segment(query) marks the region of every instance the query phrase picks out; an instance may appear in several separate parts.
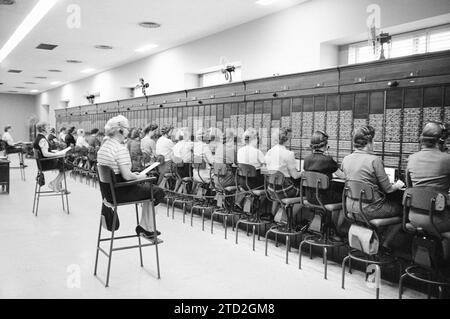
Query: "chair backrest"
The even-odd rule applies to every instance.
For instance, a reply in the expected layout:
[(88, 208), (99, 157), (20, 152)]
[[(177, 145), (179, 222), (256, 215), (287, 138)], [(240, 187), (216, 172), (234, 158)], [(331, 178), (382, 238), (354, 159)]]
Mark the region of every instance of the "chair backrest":
[[(279, 202), (281, 205), (281, 198), (278, 193), (284, 193), (284, 191), (283, 187), (285, 183), (285, 177), (283, 173), (279, 171), (273, 170), (270, 171), (267, 171), (264, 175), (264, 187), (266, 192), (266, 196), (267, 196), (269, 200)], [(284, 194), (283, 198), (287, 196)]]
[(228, 166), (226, 164), (220, 163), (214, 163), (213, 166), (213, 170), (215, 175), (218, 176), (226, 176), (228, 171)]
[(445, 194), (435, 190), (430, 187), (414, 187), (412, 188), (407, 188), (404, 193), (403, 200), (403, 206), (406, 208), (415, 208), (424, 212), (427, 214), (434, 212), (441, 212), (445, 210), (447, 205), (447, 200)]
[(200, 170), (201, 169), (206, 169), (206, 163), (203, 158), (202, 156), (194, 156), (193, 162), (192, 164), (193, 168)]
[(174, 156), (172, 159), (173, 162), (176, 167), (183, 167), (184, 165), (183, 160), (181, 158)]
[(237, 169), (237, 175), (245, 177), (250, 177), (250, 178), (258, 176), (257, 175), (256, 168), (252, 165), (239, 163)]
[(301, 185), (304, 187), (315, 188), (313, 189), (317, 188), (321, 190), (326, 190), (330, 187), (330, 182), (328, 176), (324, 174), (318, 172), (308, 171), (303, 171), (301, 174)]
[(100, 182), (108, 184), (115, 184), (116, 180), (115, 181), (115, 176), (114, 172), (111, 167), (103, 165), (97, 165), (97, 171), (99, 179)]
[(352, 200), (361, 201), (364, 203), (372, 203), (375, 199), (375, 194), (376, 190), (374, 185), (359, 181), (349, 180), (345, 182), (344, 195)]

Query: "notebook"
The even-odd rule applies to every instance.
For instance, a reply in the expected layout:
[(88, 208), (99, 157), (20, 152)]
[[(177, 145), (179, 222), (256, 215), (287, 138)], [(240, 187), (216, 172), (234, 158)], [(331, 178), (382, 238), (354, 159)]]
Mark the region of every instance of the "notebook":
[(395, 183), (395, 168), (393, 168), (385, 167), (385, 171), (389, 178), (390, 184)]

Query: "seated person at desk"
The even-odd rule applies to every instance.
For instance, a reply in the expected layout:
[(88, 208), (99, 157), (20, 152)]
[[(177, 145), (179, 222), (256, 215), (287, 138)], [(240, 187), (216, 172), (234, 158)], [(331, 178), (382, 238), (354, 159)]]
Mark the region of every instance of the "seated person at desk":
[[(265, 156), (265, 160), (268, 171), (280, 171), (285, 177), (284, 184), (281, 189), (275, 189), (276, 193), (280, 199), (294, 197), (299, 197), (300, 192), (299, 185), (299, 178), (302, 176), (295, 166), (297, 166), (294, 152), (287, 149), (285, 145), (289, 142), (292, 137), (291, 129), (287, 128), (274, 129), (274, 133), (278, 135), (277, 137), (278, 143), (267, 152)], [(274, 202), (272, 206), (272, 212), (274, 215), (277, 210), (278, 203)], [(294, 210), (294, 217), (298, 211), (299, 210)]]
[(78, 129), (77, 131), (77, 135), (76, 146), (83, 148), (89, 148), (89, 144), (87, 142), (85, 138), (85, 133), (83, 129)]
[(163, 180), (165, 174), (170, 172), (171, 168), (172, 161), (173, 155), (173, 149), (175, 145), (172, 140), (172, 136), (173, 126), (169, 125), (161, 128), (161, 136), (156, 143), (155, 152), (157, 156), (164, 156), (164, 162), (159, 167), (159, 171), (160, 175), (159, 179), (158, 184)]
[[(131, 161), (130, 154), (124, 142), (129, 133), (129, 122), (124, 116), (120, 115), (110, 119), (105, 126), (105, 133), (107, 137), (105, 141), (99, 149), (97, 158), (98, 165), (109, 166), (115, 173), (117, 182), (122, 182), (143, 179), (147, 178), (147, 174), (131, 173)], [(116, 189), (117, 201), (136, 201), (148, 199), (150, 195), (153, 186), (154, 203), (155, 207), (164, 197), (164, 192), (159, 188), (155, 186), (147, 184), (139, 184)], [(155, 236), (155, 231), (159, 236), (160, 232), (156, 230), (153, 221), (152, 211), (148, 202), (142, 205), (142, 215), (139, 224), (136, 228), (136, 233), (147, 238), (151, 238)], [(100, 182), (100, 187), (109, 195), (109, 185)], [(102, 205), (102, 213), (108, 209)]]
[(280, 198), (289, 197), (295, 197), (299, 196), (299, 179), (301, 175), (299, 171), (297, 171), (294, 151), (287, 149), (285, 145), (289, 142), (292, 136), (291, 129), (287, 128), (280, 128), (278, 132), (278, 144), (270, 149), (265, 156), (265, 162), (268, 171), (280, 171), (286, 177), (284, 186), (283, 186), (285, 193), (279, 193)]
[(62, 127), (59, 131), (59, 133), (58, 138), (59, 142), (65, 143), (65, 138), (67, 129), (65, 128), (67, 127)]
[(61, 152), (51, 152), (49, 143), (46, 137), (50, 128), (48, 123), (44, 122), (41, 122), (36, 125), (37, 136), (34, 142), (33, 147), (37, 152), (40, 159), (45, 158), (56, 158), (52, 160), (41, 161), (41, 167), (42, 171), (47, 171), (57, 169), (59, 169), (59, 173), (55, 179), (48, 184), (49, 188), (56, 192), (60, 192), (63, 191), (62, 186), (62, 181), (64, 177), (64, 170), (68, 170), (71, 169), (67, 166), (63, 166), (65, 165), (63, 158), (65, 153)]
[(235, 169), (233, 166), (235, 155), (235, 130), (231, 129), (227, 129), (225, 135), (225, 139), (224, 143), (218, 143), (215, 149), (214, 160), (215, 163), (220, 163), (227, 164), (227, 175), (218, 177), (217, 176), (213, 177), (224, 187), (235, 186)]
[[(340, 203), (342, 200), (343, 183), (337, 183), (332, 181), (333, 175), (344, 180), (346, 175), (339, 169), (337, 162), (328, 154), (328, 135), (322, 131), (316, 131), (311, 138), (311, 149), (314, 151), (304, 159), (304, 170), (321, 173), (327, 175), (330, 181), (330, 188), (326, 191), (319, 191), (323, 204)], [(350, 225), (344, 224), (345, 216), (339, 212), (333, 212), (332, 219), (339, 233), (343, 233), (347, 232)], [(320, 204), (316, 200), (316, 195), (314, 189), (307, 188), (305, 191), (305, 195), (308, 202), (316, 205)]]
[[(321, 194), (323, 199), (323, 204), (337, 203), (342, 201), (342, 185), (332, 182), (333, 174), (334, 174), (339, 178), (345, 179), (345, 175), (339, 168), (337, 163), (328, 153), (328, 135), (322, 131), (316, 131), (311, 138), (311, 149), (313, 150), (312, 154), (305, 157), (303, 170), (317, 172), (327, 175), (331, 183), (329, 191)], [(318, 204), (315, 198), (315, 193), (311, 189), (307, 189), (305, 194), (308, 201), (314, 204)]]
[(196, 142), (193, 143), (194, 162), (196, 158), (199, 159), (201, 158), (206, 164), (206, 168), (198, 170), (196, 169), (193, 170), (193, 177), (194, 181), (199, 182), (203, 182), (209, 183), (211, 179), (211, 168), (214, 162), (214, 158), (209, 147), (205, 142), (208, 135), (206, 129), (200, 128), (196, 133)]
[[(238, 150), (237, 155), (237, 162), (240, 164), (246, 164), (251, 165), (255, 167), (257, 173), (257, 177), (248, 178), (248, 184), (251, 189), (260, 188), (264, 187), (264, 177), (260, 171), (262, 166), (265, 162), (264, 154), (257, 148), (258, 142), (258, 134), (257, 130), (253, 128), (248, 128), (244, 133), (242, 139), (246, 145)], [(243, 187), (245, 187), (245, 178), (240, 176), (239, 180), (239, 184)]]
[[(356, 149), (353, 153), (343, 158), (342, 165), (342, 169), (345, 175), (346, 180), (353, 180), (371, 184), (378, 190), (374, 195), (375, 199), (374, 203), (369, 204), (365, 203), (362, 204), (366, 212), (369, 220), (379, 218), (400, 217), (402, 213), (401, 199), (395, 200), (391, 199), (386, 195), (395, 193), (404, 186), (403, 182), (399, 180), (395, 184), (391, 184), (385, 171), (382, 160), (377, 156), (373, 154), (373, 139), (375, 135), (375, 131), (372, 126), (367, 125), (355, 129), (353, 133), (353, 142)], [(389, 226), (385, 234), (383, 244), (384, 248), (388, 248), (395, 235), (401, 228), (401, 224)], [(358, 201), (347, 198), (346, 207), (349, 212), (354, 212), (357, 217), (360, 212)]]
[(143, 132), (144, 136), (141, 140), (141, 152), (146, 154), (151, 158), (155, 157), (156, 147), (156, 143), (153, 137), (155, 133), (158, 128), (158, 126), (154, 124), (151, 124), (146, 127), (145, 128)]
[(140, 171), (143, 169), (142, 164), (142, 156), (140, 138), (140, 133), (138, 129), (136, 128), (132, 128), (129, 134), (128, 141), (127, 139), (126, 145), (131, 157), (132, 163), (132, 167), (131, 169), (134, 173), (136, 171)]
[(71, 127), (68, 131), (66, 135), (65, 134), (65, 139), (64, 141), (67, 147), (71, 146), (75, 146), (76, 145), (76, 141), (73, 135), (74, 135), (75, 129), (76, 129), (75, 127)]
[(182, 168), (178, 166), (178, 173), (182, 178), (189, 177), (189, 171), (190, 165), (188, 164), (192, 162), (193, 151), (193, 147), (194, 143), (190, 139), (190, 130), (186, 127), (178, 130), (175, 134), (175, 139), (178, 140), (173, 149), (173, 153), (174, 157), (180, 158), (184, 164)]
[(56, 132), (55, 128), (51, 128), (47, 138), (50, 148), (49, 146), (50, 151), (55, 150), (57, 150), (59, 146), (59, 144), (58, 140), (56, 136)]
[[(17, 153), (21, 154), (23, 153), (22, 142), (19, 142), (15, 143), (13, 138), (11, 134), (13, 129), (12, 130), (12, 126), (8, 125), (7, 125), (4, 130), (4, 135), (3, 133), (2, 139), (6, 144), (6, 149), (7, 153), (12, 154)], [(23, 163), (23, 158), (24, 157), (20, 156), (21, 160), (22, 165)]]
[(89, 136), (85, 138), (87, 139), (86, 140), (89, 145), (95, 149), (100, 146), (100, 143), (97, 137), (99, 132), (99, 129), (95, 128), (93, 129), (92, 129)]
[[(420, 186), (432, 187), (437, 191), (447, 194), (447, 205), (450, 199), (448, 195), (450, 190), (450, 154), (441, 151), (442, 147), (449, 136), (449, 133), (444, 125), (440, 123), (432, 122), (425, 125), (420, 139), (422, 147), (420, 151), (409, 156), (408, 161), (407, 168), (413, 187)], [(421, 227), (428, 231), (432, 231), (428, 214), (419, 214), (411, 210), (409, 214), (409, 218), (412, 224), (417, 227)], [(435, 225), (440, 232), (450, 232), (450, 207), (444, 213), (434, 215)]]

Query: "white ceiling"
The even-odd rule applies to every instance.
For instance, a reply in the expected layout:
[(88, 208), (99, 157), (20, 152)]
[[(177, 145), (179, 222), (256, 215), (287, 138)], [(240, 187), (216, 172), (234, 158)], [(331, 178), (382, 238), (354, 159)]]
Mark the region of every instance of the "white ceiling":
[[(0, 65), (0, 89), (0, 93), (11, 93), (15, 91), (20, 94), (30, 94), (34, 88), (40, 92), (59, 86), (49, 84), (61, 80), (61, 84), (81, 79), (111, 68), (227, 29), (250, 21), (303, 2), (308, 0), (279, 0), (270, 5), (262, 6), (255, 3), (256, 0), (129, 0), (125, 1), (111, 0), (60, 0), (53, 8)], [(39, 0), (16, 0), (15, 4), (10, 6), (0, 5), (0, 46), (1, 48)], [(69, 17), (68, 8), (70, 4), (77, 4), (81, 10), (81, 28), (70, 29), (66, 24)], [(136, 53), (135, 49), (149, 43), (156, 43), (158, 47), (146, 53)], [(156, 29), (141, 28), (138, 23), (148, 21), (160, 23), (163, 27)], [(54, 44), (59, 46), (52, 51), (39, 50), (35, 48), (41, 43)], [(112, 45), (114, 50), (97, 50), (94, 45)], [(71, 64), (64, 62), (69, 59), (82, 60), (82, 64)], [(96, 72), (89, 74), (80, 73), (87, 68), (94, 68)], [(19, 74), (8, 73), (9, 69), (24, 70)], [(49, 69), (60, 69), (62, 73), (50, 73)], [(46, 79), (36, 79), (43, 75)], [(32, 81), (37, 84), (25, 84)]]

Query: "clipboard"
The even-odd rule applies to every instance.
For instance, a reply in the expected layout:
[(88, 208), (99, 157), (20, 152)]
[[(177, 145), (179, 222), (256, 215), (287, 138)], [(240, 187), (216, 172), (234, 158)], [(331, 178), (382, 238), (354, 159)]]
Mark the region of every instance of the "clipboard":
[(160, 162), (156, 162), (152, 164), (140, 172), (140, 174), (147, 174), (154, 169), (160, 165)]

